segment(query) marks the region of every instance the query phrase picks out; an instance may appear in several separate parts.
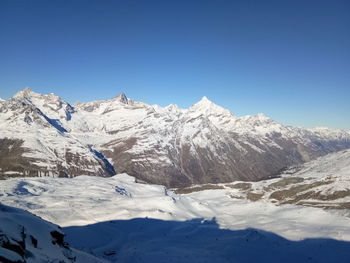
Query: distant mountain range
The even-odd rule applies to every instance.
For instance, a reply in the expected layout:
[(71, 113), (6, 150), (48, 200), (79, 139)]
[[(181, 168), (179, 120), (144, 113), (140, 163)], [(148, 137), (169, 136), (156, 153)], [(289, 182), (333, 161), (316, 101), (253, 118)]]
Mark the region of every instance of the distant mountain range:
[(181, 109), (175, 105), (164, 107), (134, 101), (121, 94), (113, 99), (96, 101), (72, 105), (53, 94), (45, 95), (34, 92), (26, 88), (8, 100), (0, 100), (0, 178), (19, 176), (51, 176), (72, 177), (80, 175), (110, 176), (119, 173), (125, 172), (144, 182), (162, 184), (171, 187), (183, 187), (194, 184), (231, 182), (235, 180), (254, 181), (274, 177), (288, 167), (308, 161), (323, 155), (350, 147), (350, 132), (323, 128), (307, 129), (285, 126), (274, 121), (262, 114), (240, 117), (204, 98), (187, 109)]

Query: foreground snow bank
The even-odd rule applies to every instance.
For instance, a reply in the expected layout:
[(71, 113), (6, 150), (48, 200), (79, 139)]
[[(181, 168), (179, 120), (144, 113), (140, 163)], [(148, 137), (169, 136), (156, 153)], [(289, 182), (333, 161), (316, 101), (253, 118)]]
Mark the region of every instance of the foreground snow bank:
[(79, 262), (84, 263), (103, 262), (103, 261), (86, 253), (77, 250), (72, 248), (65, 242), (63, 233), (59, 227), (40, 218), (26, 211), (0, 204), (0, 262), (31, 262), (35, 263), (54, 262)]
[(221, 229), (215, 220), (194, 219), (186, 221), (167, 221), (163, 220), (138, 218), (138, 219), (110, 221), (86, 226), (80, 226), (63, 228), (70, 243), (77, 247), (91, 252), (112, 262), (135, 263), (153, 262), (210, 263), (236, 263), (240, 262), (251, 263), (281, 263), (308, 263), (312, 262), (325, 263), (331, 262), (335, 263), (348, 262), (350, 255), (350, 242), (338, 241), (330, 239), (308, 239), (300, 241), (290, 241), (270, 232), (255, 229), (233, 230)]

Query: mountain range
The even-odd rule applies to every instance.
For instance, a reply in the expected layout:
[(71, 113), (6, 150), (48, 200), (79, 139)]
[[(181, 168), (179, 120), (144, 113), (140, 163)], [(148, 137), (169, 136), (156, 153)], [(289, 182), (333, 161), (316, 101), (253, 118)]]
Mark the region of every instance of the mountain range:
[(80, 175), (92, 175), (108, 177), (118, 173), (126, 173), (137, 178), (141, 182), (161, 184), (170, 187), (187, 187), (193, 184), (222, 183), (238, 180), (245, 181), (255, 181), (275, 177), (290, 166), (301, 164), (332, 152), (350, 148), (350, 132), (323, 128), (306, 129), (282, 125), (262, 114), (238, 117), (204, 97), (197, 103), (186, 109), (182, 109), (175, 105), (164, 107), (134, 101), (122, 94), (109, 100), (102, 100), (84, 103), (70, 104), (55, 94), (40, 94), (26, 88), (7, 100), (0, 100), (0, 178), (32, 176), (73, 177)]

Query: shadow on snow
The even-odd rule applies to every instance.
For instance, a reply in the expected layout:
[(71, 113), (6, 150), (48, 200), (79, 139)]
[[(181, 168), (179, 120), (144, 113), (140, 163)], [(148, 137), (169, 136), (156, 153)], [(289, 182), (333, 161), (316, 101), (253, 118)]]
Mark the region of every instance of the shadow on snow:
[(72, 246), (89, 252), (113, 262), (150, 262), (154, 263), (163, 262), (228, 262), (232, 263), (237, 262), (267, 262), (271, 263), (276, 262), (281, 263), (294, 262), (349, 262), (350, 254), (350, 242), (318, 238), (299, 241), (291, 241), (273, 233), (257, 229), (231, 230), (220, 229), (215, 219), (208, 221), (201, 219), (195, 219), (184, 222), (142, 218), (137, 219), (108, 221), (85, 226), (65, 227), (64, 231), (67, 235), (66, 239)]

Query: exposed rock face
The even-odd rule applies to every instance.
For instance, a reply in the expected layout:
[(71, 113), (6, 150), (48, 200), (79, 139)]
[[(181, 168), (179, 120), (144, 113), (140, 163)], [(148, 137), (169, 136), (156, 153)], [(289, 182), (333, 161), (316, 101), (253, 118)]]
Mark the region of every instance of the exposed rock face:
[[(350, 209), (350, 150), (345, 150), (327, 155), (299, 166), (292, 167), (281, 174), (281, 178), (251, 183), (234, 183), (218, 186), (233, 188), (239, 190), (232, 198), (246, 199), (247, 198), (253, 201), (252, 197), (258, 197), (257, 200), (264, 199), (269, 200), (277, 204), (293, 204), (331, 209)], [(180, 192), (187, 192), (199, 191), (195, 188), (180, 189)]]
[(76, 138), (70, 135), (69, 128), (64, 127), (63, 122), (69, 122), (71, 118), (71, 114), (75, 112), (73, 107), (58, 97), (52, 94), (48, 95), (41, 95), (26, 89), (15, 95), (12, 99), (0, 103), (0, 179), (17, 176), (42, 176), (71, 177), (84, 174), (86, 175), (109, 176), (115, 174), (114, 170), (110, 168), (110, 165), (103, 155), (80, 141)]
[[(41, 130), (28, 128), (36, 125), (51, 131), (45, 134), (44, 145), (52, 152), (60, 150), (57, 155), (66, 166), (65, 175), (91, 174), (104, 175), (113, 174), (115, 169), (117, 173), (126, 172), (145, 182), (161, 184), (171, 187), (183, 187), (191, 184), (228, 182), (236, 180), (258, 180), (273, 177), (289, 166), (302, 163), (323, 155), (350, 147), (350, 133), (338, 130), (320, 129), (309, 130), (284, 126), (263, 115), (237, 117), (230, 112), (205, 98), (188, 109), (181, 109), (175, 105), (163, 107), (132, 101), (122, 94), (110, 100), (81, 103), (72, 106), (55, 95), (42, 95), (26, 90), (18, 93), (10, 100), (0, 103), (1, 121), (1, 130), (6, 129), (10, 123), (13, 130), (27, 130), (26, 134), (33, 134), (34, 140), (41, 134)], [(32, 144), (28, 143), (28, 139), (18, 136), (15, 138), (23, 140), (26, 148), (33, 150)], [(62, 147), (60, 140), (64, 138), (66, 145)], [(38, 146), (35, 151), (43, 150)], [(107, 161), (112, 162), (113, 168)], [(52, 161), (58, 158), (53, 156)]]
[[(147, 182), (163, 184), (169, 187), (182, 187), (192, 184), (228, 182), (235, 180), (259, 180), (275, 176), (288, 166), (308, 161), (328, 153), (350, 147), (350, 137), (346, 132), (330, 130), (326, 132), (320, 132), (284, 126), (261, 114), (254, 116), (237, 117), (221, 107), (214, 104), (204, 97), (201, 101), (186, 110), (180, 109), (174, 104), (164, 108), (155, 105), (149, 106), (138, 102), (128, 105), (119, 101), (112, 100), (101, 102), (93, 102), (77, 105), (77, 111), (83, 111), (93, 108), (86, 116), (89, 120), (91, 130), (105, 132), (104, 139), (100, 139), (96, 146), (108, 157), (112, 160), (118, 172), (125, 172)], [(98, 122), (92, 120), (99, 118), (99, 125), (95, 126)]]
[(39, 262), (92, 262), (105, 262), (95, 257), (72, 248), (64, 241), (64, 234), (59, 227), (44, 220), (26, 211), (4, 205), (0, 203), (0, 262), (7, 262), (11, 263), (26, 262), (30, 263)]
[(9, 139), (5, 138), (0, 140), (0, 161), (1, 173), (3, 174), (3, 178), (19, 176), (38, 176), (38, 172), (41, 168), (33, 164), (32, 165), (30, 158), (23, 157), (24, 153), (30, 150), (23, 147), (23, 140), (17, 139)]

